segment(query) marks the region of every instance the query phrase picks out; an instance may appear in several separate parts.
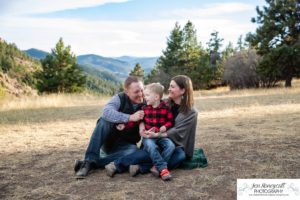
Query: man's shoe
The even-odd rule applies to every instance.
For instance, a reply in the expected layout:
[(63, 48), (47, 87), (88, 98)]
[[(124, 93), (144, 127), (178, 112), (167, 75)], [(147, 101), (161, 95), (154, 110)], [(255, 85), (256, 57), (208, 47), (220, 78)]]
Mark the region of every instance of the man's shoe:
[(130, 165), (129, 168), (129, 173), (131, 177), (132, 177), (136, 176), (139, 172), (139, 165)]
[(75, 173), (80, 169), (82, 164), (83, 164), (83, 161), (76, 159), (74, 165), (74, 169)]
[(83, 160), (79, 170), (76, 173), (77, 178), (85, 178), (91, 170), (95, 168), (95, 163), (96, 162), (92, 161), (85, 160), (84, 162)]
[(163, 179), (161, 180), (168, 181), (172, 179), (172, 177), (168, 169), (163, 169), (160, 173), (161, 178)]
[(153, 176), (158, 177), (160, 176), (160, 174), (156, 167), (154, 166), (150, 169), (150, 173), (151, 172)]
[(117, 170), (115, 165), (114, 162), (112, 162), (110, 163), (106, 165), (105, 164), (106, 173), (109, 177), (113, 177), (116, 173)]

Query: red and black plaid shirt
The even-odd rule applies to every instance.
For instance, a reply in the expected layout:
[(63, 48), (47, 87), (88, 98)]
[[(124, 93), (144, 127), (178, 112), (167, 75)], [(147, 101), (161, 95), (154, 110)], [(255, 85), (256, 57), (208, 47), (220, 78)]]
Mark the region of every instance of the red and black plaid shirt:
[(165, 103), (164, 101), (161, 101), (158, 107), (154, 108), (153, 109), (152, 105), (147, 105), (143, 107), (144, 113), (144, 118), (143, 120), (145, 124), (145, 129), (148, 130), (154, 127), (155, 131), (155, 132), (159, 132), (160, 127), (163, 126), (165, 126), (167, 130), (168, 129), (172, 127), (173, 120), (173, 116), (172, 113), (169, 108)]

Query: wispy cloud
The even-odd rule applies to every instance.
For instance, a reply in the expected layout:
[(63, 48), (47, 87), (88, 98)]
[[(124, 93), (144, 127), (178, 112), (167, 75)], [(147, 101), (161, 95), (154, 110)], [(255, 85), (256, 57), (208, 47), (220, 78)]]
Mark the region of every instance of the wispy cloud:
[(202, 8), (186, 9), (178, 9), (174, 10), (166, 14), (173, 16), (183, 18), (194, 18), (192, 19), (199, 18), (206, 18), (210, 17), (223, 16), (227, 14), (232, 14), (240, 12), (249, 11), (253, 10), (254, 8), (252, 4), (242, 3), (220, 3), (218, 4), (214, 4), (206, 5), (206, 6)]
[[(6, 23), (0, 20), (0, 24), (3, 24), (2, 34), (7, 41), (18, 43), (16, 44), (24, 49), (33, 47), (48, 51), (53, 48), (59, 37), (63, 37), (66, 43), (70, 44), (72, 46), (72, 50), (77, 54), (94, 53), (107, 56), (130, 54), (128, 55), (147, 55), (151, 56), (155, 55), (159, 55), (164, 46), (166, 37), (174, 25), (174, 20), (166, 21), (150, 21), (146, 22), (142, 21), (86, 21), (78, 19), (65, 19), (29, 18), (18, 19), (12, 19)], [(21, 30), (22, 34), (18, 31)]]
[[(15, 5), (15, 12), (8, 12), (9, 14), (16, 13), (7, 17), (0, 16), (0, 36), (9, 42), (15, 42), (21, 49), (36, 48), (47, 51), (53, 48), (59, 37), (63, 37), (65, 43), (71, 45), (73, 51), (78, 55), (92, 53), (107, 56), (119, 56), (123, 55), (144, 56), (157, 56), (161, 55), (161, 51), (166, 47), (166, 40), (174, 26), (176, 20), (183, 26), (189, 18), (197, 30), (198, 39), (205, 46), (210, 37), (210, 34), (215, 30), (219, 31), (220, 37), (224, 38), (224, 45), (230, 41), (235, 43), (240, 34), (244, 34), (255, 29), (255, 24), (243, 21), (237, 18), (227, 16), (236, 13), (241, 13), (255, 9), (255, 5), (240, 3), (227, 3), (202, 6), (191, 10), (179, 9), (166, 12), (170, 13), (165, 17), (158, 18), (151, 20), (92, 20), (76, 18), (55, 18), (37, 17), (34, 15), (23, 15), (45, 12), (51, 12), (59, 10), (99, 5), (110, 2), (125, 2), (125, 0), (80, 1), (78, 0), (72, 1), (72, 5), (67, 4), (68, 0), (45, 0), (41, 1), (37, 0), (23, 0), (28, 3), (37, 3), (31, 8), (26, 10), (29, 5), (20, 9), (26, 3), (20, 3)], [(11, 0), (15, 4), (17, 0)], [(48, 7), (44, 8), (39, 9), (39, 7)]]
[(1, 6), (0, 10), (2, 14), (0, 14), (1, 15), (18, 15), (37, 14), (46, 13), (65, 10), (83, 8), (97, 6), (102, 5), (108, 3), (120, 3), (129, 1), (127, 0), (70, 0), (16, 0), (11, 0), (7, 1), (1, 0), (0, 3)]

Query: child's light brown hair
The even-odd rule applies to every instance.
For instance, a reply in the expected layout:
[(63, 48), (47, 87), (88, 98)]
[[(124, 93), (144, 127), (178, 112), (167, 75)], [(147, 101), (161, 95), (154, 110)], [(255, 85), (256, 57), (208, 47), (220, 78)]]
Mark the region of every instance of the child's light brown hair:
[(162, 96), (163, 98), (164, 86), (162, 85), (158, 82), (156, 83), (152, 83), (145, 86), (145, 89), (149, 90), (149, 91), (159, 95), (161, 100)]

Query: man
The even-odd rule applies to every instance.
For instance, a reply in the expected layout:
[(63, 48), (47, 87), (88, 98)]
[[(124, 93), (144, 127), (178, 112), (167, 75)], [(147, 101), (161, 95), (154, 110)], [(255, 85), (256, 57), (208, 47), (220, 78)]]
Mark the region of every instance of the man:
[[(139, 131), (137, 122), (144, 118), (144, 113), (141, 109), (143, 102), (143, 83), (135, 77), (130, 76), (125, 80), (124, 87), (124, 91), (112, 97), (112, 98), (104, 107), (102, 115), (99, 119), (91, 137), (87, 150), (83, 161), (76, 160), (74, 169), (78, 178), (85, 178), (92, 169), (100, 168), (117, 159), (130, 154), (134, 152), (138, 149), (136, 144), (140, 139)], [(118, 130), (116, 127), (117, 124), (130, 124), (130, 126), (123, 130)], [(100, 150), (107, 155), (100, 157)]]

